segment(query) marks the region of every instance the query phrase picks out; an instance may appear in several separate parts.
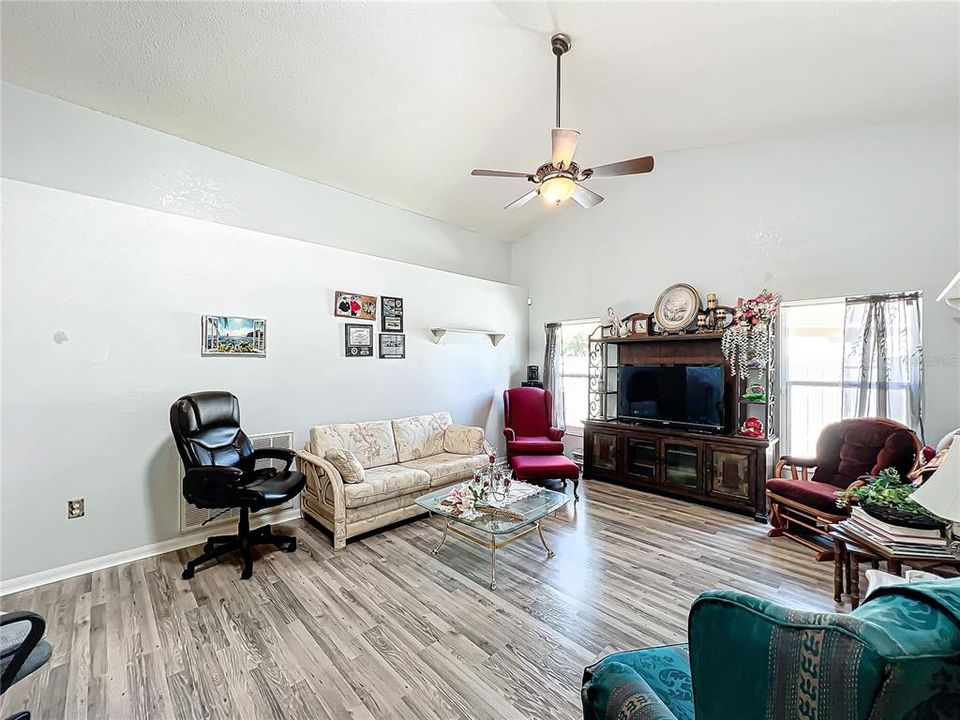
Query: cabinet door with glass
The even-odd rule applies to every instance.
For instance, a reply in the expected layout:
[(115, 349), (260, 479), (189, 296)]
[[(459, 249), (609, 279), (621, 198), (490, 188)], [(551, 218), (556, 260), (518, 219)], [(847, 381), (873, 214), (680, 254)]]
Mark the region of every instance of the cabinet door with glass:
[(656, 483), (659, 460), (659, 443), (657, 438), (641, 438), (625, 437), (626, 447), (625, 472), (629, 479), (651, 484)]
[(723, 449), (710, 447), (707, 454), (706, 473), (708, 484), (707, 490), (709, 494), (739, 500), (752, 501), (754, 493), (750, 482), (751, 476), (750, 465), (754, 457), (752, 452), (733, 449)]
[(612, 434), (600, 432), (595, 432), (591, 434), (591, 442), (590, 446), (592, 465), (594, 468), (611, 472), (616, 472), (619, 470), (618, 463), (618, 442), (619, 436)]
[(700, 491), (700, 457), (701, 447), (699, 443), (671, 440), (662, 440), (662, 473), (661, 482), (666, 487), (683, 490)]

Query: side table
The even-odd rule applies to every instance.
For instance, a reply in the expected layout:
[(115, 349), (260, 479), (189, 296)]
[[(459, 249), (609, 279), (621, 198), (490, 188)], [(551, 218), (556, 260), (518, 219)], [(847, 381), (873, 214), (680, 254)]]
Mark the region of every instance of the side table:
[(850, 596), (852, 609), (856, 609), (860, 602), (859, 564), (861, 560), (868, 560), (873, 568), (877, 569), (881, 561), (886, 563), (887, 572), (900, 576), (904, 564), (919, 570), (947, 567), (960, 572), (960, 557), (933, 557), (921, 555), (895, 554), (888, 548), (859, 537), (853, 537), (845, 532), (839, 525), (832, 524), (827, 527), (829, 537), (833, 540), (835, 551), (834, 586), (834, 600), (839, 603), (846, 583), (846, 589)]

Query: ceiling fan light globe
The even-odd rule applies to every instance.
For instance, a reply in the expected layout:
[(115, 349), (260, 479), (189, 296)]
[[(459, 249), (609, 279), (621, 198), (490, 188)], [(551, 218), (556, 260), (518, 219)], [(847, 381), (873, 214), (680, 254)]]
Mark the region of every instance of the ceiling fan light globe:
[(545, 180), (540, 187), (540, 194), (548, 202), (555, 204), (559, 204), (571, 197), (576, 189), (576, 183), (571, 178), (563, 176), (556, 176)]

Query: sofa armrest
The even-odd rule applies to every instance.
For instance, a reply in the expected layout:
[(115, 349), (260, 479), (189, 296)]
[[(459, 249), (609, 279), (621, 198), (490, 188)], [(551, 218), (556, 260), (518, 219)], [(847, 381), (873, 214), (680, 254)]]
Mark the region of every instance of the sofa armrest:
[[(306, 476), (307, 486), (323, 504), (333, 507), (335, 516), (337, 505), (341, 507), (345, 517), (345, 504), (344, 485), (342, 477), (333, 464), (318, 456), (306, 450), (296, 451), (298, 469)], [(326, 496), (328, 487), (333, 502), (332, 506)]]
[(806, 696), (816, 692), (817, 677), (810, 667), (819, 668), (830, 677), (844, 678), (844, 682), (831, 686), (829, 697), (819, 698), (821, 707), (825, 701), (835, 717), (867, 717), (874, 697), (883, 682), (886, 661), (859, 637), (864, 622), (855, 617), (794, 610), (735, 591), (708, 591), (695, 600), (690, 612), (688, 632), (691, 674), (697, 720), (728, 720), (731, 708), (737, 708), (737, 720), (766, 720), (769, 707), (783, 708), (795, 703), (815, 705), (818, 698)]
[(564, 434), (564, 430), (555, 427), (551, 427), (547, 429), (547, 437), (551, 440), (556, 441), (560, 441)]
[(516, 438), (515, 431), (511, 428), (505, 427), (503, 431), (504, 436), (507, 441), (510, 442), (514, 441)]
[[(816, 459), (800, 458), (793, 456), (786, 455), (781, 457), (775, 467), (774, 477), (779, 478), (783, 477), (782, 473), (785, 467), (790, 467), (791, 475), (791, 479), (808, 481), (810, 478), (809, 470), (817, 467), (818, 463)], [(802, 470), (798, 474), (798, 468)]]

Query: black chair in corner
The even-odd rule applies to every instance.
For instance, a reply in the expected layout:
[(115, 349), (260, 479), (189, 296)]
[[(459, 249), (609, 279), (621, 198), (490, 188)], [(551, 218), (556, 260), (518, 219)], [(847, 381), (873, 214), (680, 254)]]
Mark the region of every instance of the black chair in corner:
[[(0, 682), (0, 696), (13, 685), (42, 667), (52, 656), (52, 647), (44, 637), (45, 623), (43, 617), (35, 613), (26, 611), (14, 611), (0, 614)], [(8, 717), (7, 720), (30, 720), (30, 711), (20, 711)]]
[[(185, 469), (181, 490), (185, 499), (200, 508), (219, 509), (239, 508), (240, 515), (237, 535), (210, 537), (204, 546), (202, 555), (188, 562), (182, 576), (185, 580), (192, 578), (196, 567), (227, 553), (239, 550), (243, 560), (242, 579), (249, 579), (253, 572), (252, 546), (270, 543), (287, 552), (296, 551), (296, 537), (274, 534), (269, 524), (250, 531), (250, 512), (280, 505), (297, 496), (305, 485), (305, 475), (289, 469), (296, 455), (292, 450), (273, 448), (255, 450), (239, 423), (239, 402), (235, 396), (227, 392), (201, 392), (181, 397), (171, 406), (170, 417), (172, 431)], [(256, 461), (263, 458), (287, 461), (282, 471), (274, 468), (255, 469)]]

